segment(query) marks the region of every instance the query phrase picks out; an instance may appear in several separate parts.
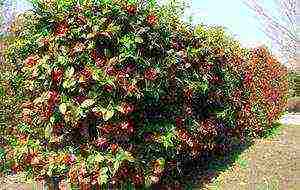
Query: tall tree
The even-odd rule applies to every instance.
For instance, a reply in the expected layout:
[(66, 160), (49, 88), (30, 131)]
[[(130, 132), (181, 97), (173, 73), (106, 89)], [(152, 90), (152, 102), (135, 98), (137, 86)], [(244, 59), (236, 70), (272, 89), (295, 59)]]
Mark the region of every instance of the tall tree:
[(281, 58), (284, 63), (288, 63), (288, 66), (292, 68), (296, 66), (296, 43), (300, 41), (297, 36), (296, 27), (296, 0), (273, 0), (273, 1), (277, 7), (278, 16), (276, 16), (270, 12), (261, 0), (243, 0), (249, 8), (251, 8), (260, 20), (263, 26), (263, 29), (267, 36), (271, 39), (273, 43), (279, 47), (280, 55), (281, 53)]
[(7, 31), (8, 27), (12, 21), (14, 17), (15, 14), (16, 2), (15, 0), (0, 0), (1, 19), (0, 20), (1, 25), (0, 29), (1, 33)]

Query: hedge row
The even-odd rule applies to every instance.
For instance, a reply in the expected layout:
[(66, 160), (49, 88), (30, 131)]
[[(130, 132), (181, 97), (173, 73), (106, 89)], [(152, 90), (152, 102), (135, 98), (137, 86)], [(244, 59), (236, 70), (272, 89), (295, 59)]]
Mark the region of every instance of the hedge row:
[(7, 75), (1, 84), (5, 90), (4, 81), (9, 83), (11, 90), (15, 92), (15, 97), (4, 93), (3, 97), (16, 99), (22, 103), (20, 107), (21, 113), (16, 113), (14, 118), (16, 125), (6, 125), (1, 151), (1, 172), (7, 174), (11, 173), (26, 172), (27, 176), (37, 180), (55, 177), (66, 177), (71, 183), (79, 185), (86, 183), (92, 186), (119, 186), (123, 184), (133, 185), (137, 188), (148, 187), (159, 182), (172, 171), (176, 173), (178, 163), (185, 159), (195, 159), (208, 152), (223, 154), (230, 150), (231, 144), (254, 137), (272, 124), (286, 108), (287, 94), (287, 70), (264, 47), (252, 50), (243, 48), (220, 27), (192, 26), (181, 21), (174, 6), (159, 5), (154, 1), (83, 0), (79, 1), (48, 1), (34, 0), (34, 10), (23, 14), (16, 20), (11, 30), (14, 37), (5, 53), (6, 63), (14, 66), (13, 75)]

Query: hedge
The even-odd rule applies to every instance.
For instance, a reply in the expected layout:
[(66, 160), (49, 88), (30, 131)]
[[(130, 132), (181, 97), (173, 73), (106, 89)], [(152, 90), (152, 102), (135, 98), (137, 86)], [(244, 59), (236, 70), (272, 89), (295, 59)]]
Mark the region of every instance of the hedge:
[(196, 159), (209, 152), (223, 154), (229, 151), (232, 144), (237, 142), (242, 143), (245, 138), (253, 138), (274, 122), (286, 108), (287, 85), (286, 80), (286, 69), (264, 48), (253, 50), (244, 48), (221, 28), (202, 25), (193, 26), (182, 21), (175, 6), (162, 6), (153, 1), (83, 0), (60, 1), (56, 0), (47, 1), (35, 0), (33, 10), (20, 15), (11, 27), (13, 38), (5, 52), (5, 61), (14, 68), (6, 78), (16, 95), (12, 96), (4, 93), (6, 98), (15, 98), (20, 104), (21, 113), (14, 113), (16, 125), (8, 125), (3, 129), (10, 132), (5, 134), (1, 151), (2, 173), (7, 174), (25, 172), (28, 178), (37, 180), (54, 178), (65, 179), (78, 186), (85, 184), (90, 186), (117, 187), (125, 184), (139, 188), (146, 188), (161, 182), (168, 175), (168, 171), (178, 172), (178, 163), (183, 160)]

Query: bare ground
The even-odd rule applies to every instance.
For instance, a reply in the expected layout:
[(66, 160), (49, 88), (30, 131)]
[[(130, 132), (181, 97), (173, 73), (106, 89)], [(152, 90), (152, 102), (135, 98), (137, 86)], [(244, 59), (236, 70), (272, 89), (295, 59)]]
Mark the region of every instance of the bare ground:
[(207, 185), (203, 189), (214, 190), (212, 189), (229, 190), (300, 190), (300, 125), (290, 125), (284, 127), (281, 131), (279, 135), (271, 139), (261, 139), (254, 142), (256, 143), (246, 150), (240, 155), (240, 159), (229, 169), (224, 172), (219, 174), (217, 178)]

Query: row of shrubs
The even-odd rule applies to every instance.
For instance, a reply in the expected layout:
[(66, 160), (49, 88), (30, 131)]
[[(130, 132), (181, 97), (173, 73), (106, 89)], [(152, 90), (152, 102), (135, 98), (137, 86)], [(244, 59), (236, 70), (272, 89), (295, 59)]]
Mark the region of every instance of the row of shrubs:
[[(286, 67), (279, 63), (265, 47), (250, 49), (243, 48), (220, 27), (195, 26), (182, 22), (172, 3), (160, 6), (154, 1), (120, 1), (116, 0), (80, 1), (47, 1), (33, 0), (34, 9), (19, 16), (11, 28), (12, 39), (5, 51), (5, 64), (12, 66), (1, 79), (1, 104), (11, 108), (3, 115), (13, 113), (13, 117), (2, 117), (3, 121), (0, 155), (1, 167), (0, 172), (7, 174), (25, 172), (28, 178), (39, 180), (54, 177), (65, 177), (71, 184), (95, 186), (109, 186), (132, 185), (138, 188), (150, 187), (154, 184), (161, 183), (178, 173), (178, 163), (188, 159), (196, 159), (209, 152), (220, 156), (229, 151), (232, 144), (241, 143), (249, 138), (254, 138), (272, 125), (286, 109), (287, 105), (288, 84)], [(14, 101), (16, 105), (6, 105)]]

